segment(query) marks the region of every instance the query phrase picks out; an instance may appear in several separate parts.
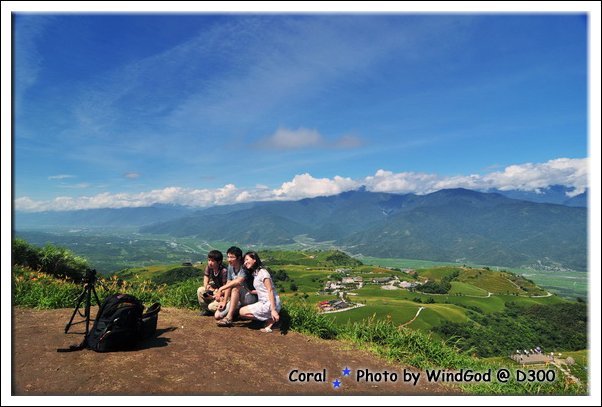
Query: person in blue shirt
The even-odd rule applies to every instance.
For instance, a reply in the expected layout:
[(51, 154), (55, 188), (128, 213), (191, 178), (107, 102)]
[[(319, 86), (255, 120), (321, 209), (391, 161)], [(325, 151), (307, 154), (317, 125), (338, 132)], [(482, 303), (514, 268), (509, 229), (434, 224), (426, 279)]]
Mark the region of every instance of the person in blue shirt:
[(243, 266), (243, 261), (242, 250), (234, 246), (227, 250), (228, 267), (226, 284), (218, 288), (215, 292), (215, 296), (221, 300), (215, 313), (215, 317), (219, 326), (232, 326), (232, 322), (236, 312), (239, 308), (253, 303), (257, 301), (257, 296), (253, 292), (252, 282), (248, 272)]

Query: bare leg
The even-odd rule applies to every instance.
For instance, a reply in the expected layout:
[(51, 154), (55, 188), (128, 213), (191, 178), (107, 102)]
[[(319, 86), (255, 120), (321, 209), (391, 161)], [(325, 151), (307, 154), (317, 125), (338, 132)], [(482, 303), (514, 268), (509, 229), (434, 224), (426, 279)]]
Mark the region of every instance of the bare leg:
[(269, 318), (265, 323), (264, 329), (267, 330), (271, 329), (275, 322), (273, 319), (274, 318)]
[(244, 306), (240, 308), (239, 313), (239, 317), (243, 319), (248, 319), (250, 320), (255, 319), (255, 318), (251, 311), (250, 311), (248, 306)]
[(237, 309), (240, 299), (240, 288), (238, 287), (233, 287), (231, 293), (230, 301), (229, 308), (230, 306), (227, 316), (231, 322), (233, 320), (234, 314)]
[(220, 311), (219, 309), (215, 312), (214, 316), (216, 320), (220, 320), (224, 318), (227, 314), (229, 312), (230, 302), (228, 299), (232, 300), (231, 299), (231, 289), (227, 289), (226, 291), (222, 293), (222, 296), (220, 296), (219, 301), (223, 300), (224, 296), (227, 300), (225, 308), (223, 308), (225, 309)]

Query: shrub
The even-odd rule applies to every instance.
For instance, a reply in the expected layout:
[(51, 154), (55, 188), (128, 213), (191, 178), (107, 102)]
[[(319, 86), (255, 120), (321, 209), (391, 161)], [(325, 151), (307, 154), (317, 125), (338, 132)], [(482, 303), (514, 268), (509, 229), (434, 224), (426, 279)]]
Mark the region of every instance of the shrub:
[(67, 249), (59, 246), (55, 246), (49, 243), (43, 248), (39, 248), (28, 244), (24, 239), (16, 238), (13, 241), (12, 253), (13, 259), (13, 264), (29, 267), (33, 270), (38, 270), (42, 272), (58, 278), (68, 278), (76, 282), (81, 281), (84, 277), (89, 264), (85, 258), (77, 256)]

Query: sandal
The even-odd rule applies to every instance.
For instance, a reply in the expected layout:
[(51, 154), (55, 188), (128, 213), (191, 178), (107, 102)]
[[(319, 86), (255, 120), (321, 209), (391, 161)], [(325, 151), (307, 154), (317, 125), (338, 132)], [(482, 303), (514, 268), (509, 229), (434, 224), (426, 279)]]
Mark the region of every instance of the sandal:
[(230, 318), (226, 317), (221, 320), (217, 322), (217, 325), (221, 327), (232, 327), (233, 325), (232, 321)]
[(270, 328), (266, 328), (268, 327), (260, 329), (261, 332), (270, 333), (274, 331)]

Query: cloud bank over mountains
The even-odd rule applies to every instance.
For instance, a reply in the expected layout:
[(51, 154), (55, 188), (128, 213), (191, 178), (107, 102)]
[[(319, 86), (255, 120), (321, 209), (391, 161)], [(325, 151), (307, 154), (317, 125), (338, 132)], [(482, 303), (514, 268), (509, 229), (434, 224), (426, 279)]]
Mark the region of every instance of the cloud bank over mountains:
[(46, 201), (35, 201), (27, 197), (21, 197), (14, 200), (14, 210), (26, 212), (57, 211), (109, 208), (144, 207), (159, 204), (181, 205), (200, 208), (221, 205), (258, 201), (283, 201), (334, 195), (364, 187), (371, 192), (375, 192), (428, 194), (442, 189), (463, 188), (484, 191), (492, 189), (532, 191), (537, 192), (554, 185), (561, 185), (573, 189), (566, 198), (575, 196), (585, 191), (588, 186), (588, 159), (559, 158), (543, 163), (530, 163), (509, 166), (501, 170), (482, 175), (475, 174), (471, 175), (441, 176), (434, 174), (410, 172), (396, 173), (380, 169), (372, 176), (354, 180), (348, 177), (336, 176), (332, 178), (316, 178), (308, 173), (297, 175), (291, 180), (274, 189), (259, 185), (254, 188), (239, 188), (232, 184), (216, 189), (199, 189), (174, 187), (137, 193), (114, 193), (106, 192), (94, 196), (60, 197)]

